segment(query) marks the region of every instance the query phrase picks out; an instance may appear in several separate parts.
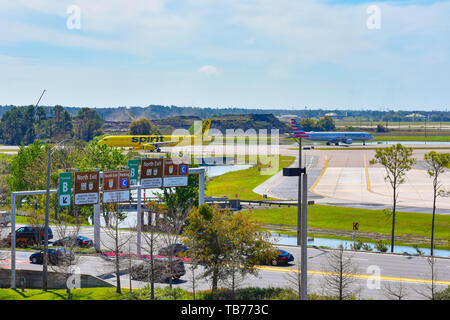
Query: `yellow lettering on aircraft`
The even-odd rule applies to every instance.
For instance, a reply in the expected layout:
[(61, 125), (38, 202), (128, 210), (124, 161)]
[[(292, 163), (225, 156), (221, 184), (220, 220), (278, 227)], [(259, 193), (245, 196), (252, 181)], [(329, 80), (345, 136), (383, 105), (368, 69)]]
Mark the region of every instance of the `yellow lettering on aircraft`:
[(202, 141), (207, 136), (210, 128), (211, 120), (209, 119), (202, 123), (202, 128), (192, 135), (186, 135), (184, 136), (180, 135), (176, 136), (172, 135), (132, 135), (112, 136), (108, 136), (102, 139), (97, 143), (101, 144), (105, 144), (110, 147), (130, 147), (136, 149), (142, 149), (151, 151), (155, 150), (159, 151), (160, 147), (171, 147), (182, 143), (185, 144), (193, 144), (195, 139), (200, 137)]

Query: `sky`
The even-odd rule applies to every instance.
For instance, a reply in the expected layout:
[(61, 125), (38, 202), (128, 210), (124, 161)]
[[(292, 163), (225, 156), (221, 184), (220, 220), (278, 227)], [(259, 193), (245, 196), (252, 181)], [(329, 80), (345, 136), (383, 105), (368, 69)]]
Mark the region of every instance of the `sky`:
[(28, 105), (36, 103), (42, 91), (47, 90), (40, 105), (86, 106), (91, 107), (145, 106), (152, 104), (205, 107), (233, 107), (302, 110), (306, 107), (314, 109), (431, 110), (448, 110), (450, 98), (450, 0), (396, 0), (386, 1), (342, 0), (126, 0), (0, 0), (0, 105)]

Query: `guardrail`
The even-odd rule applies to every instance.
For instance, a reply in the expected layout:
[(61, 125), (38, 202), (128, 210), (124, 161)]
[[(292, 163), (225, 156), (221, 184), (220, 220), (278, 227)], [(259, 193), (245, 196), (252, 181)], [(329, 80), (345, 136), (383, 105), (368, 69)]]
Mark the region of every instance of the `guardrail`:
[[(282, 201), (260, 200), (250, 200), (234, 199), (230, 199), (226, 197), (221, 198), (205, 197), (205, 203), (220, 204), (225, 204), (225, 206), (233, 209), (234, 210), (239, 210), (242, 208), (241, 204), (246, 204), (262, 206), (276, 206), (280, 207), (283, 206), (292, 207), (290, 206), (297, 207), (299, 202), (295, 201)], [(307, 202), (308, 205), (312, 205), (315, 203), (313, 199)]]

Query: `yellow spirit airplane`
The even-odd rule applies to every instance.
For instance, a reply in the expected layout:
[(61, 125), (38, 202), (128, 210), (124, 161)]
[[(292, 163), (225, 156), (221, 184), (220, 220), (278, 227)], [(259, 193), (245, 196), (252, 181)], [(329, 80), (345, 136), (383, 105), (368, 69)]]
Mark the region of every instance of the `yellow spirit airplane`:
[(192, 145), (198, 141), (205, 141), (209, 131), (211, 120), (207, 119), (202, 125), (203, 126), (192, 135), (128, 135), (108, 136), (100, 140), (97, 144), (105, 144), (110, 147), (130, 147), (137, 150), (148, 150), (152, 152), (154, 151), (161, 152), (160, 147), (170, 147), (178, 145)]

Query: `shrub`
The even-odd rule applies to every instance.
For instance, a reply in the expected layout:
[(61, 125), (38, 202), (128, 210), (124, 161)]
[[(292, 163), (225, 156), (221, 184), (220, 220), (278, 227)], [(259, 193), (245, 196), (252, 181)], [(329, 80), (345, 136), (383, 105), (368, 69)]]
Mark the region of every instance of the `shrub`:
[(435, 300), (450, 300), (450, 285), (448, 288), (435, 294)]
[(387, 252), (388, 248), (386, 244), (383, 240), (379, 240), (375, 245), (375, 249), (381, 252)]
[(389, 130), (385, 127), (382, 125), (378, 124), (377, 127), (376, 131), (380, 133), (387, 132), (389, 132)]
[[(69, 224), (76, 224), (76, 222), (75, 217), (72, 216), (67, 214), (61, 213), (60, 216), (61, 223), (62, 222)], [(88, 223), (87, 219), (83, 216), (79, 215), (81, 216), (78, 216), (78, 223), (81, 224), (88, 224)]]
[(231, 299), (238, 300), (265, 300), (274, 299), (279, 296), (281, 297), (287, 293), (282, 292), (287, 289), (279, 288), (267, 288), (251, 287), (246, 288), (240, 288), (235, 290), (234, 297), (232, 297), (232, 291), (228, 289), (224, 288), (218, 289), (213, 297), (210, 291), (204, 292), (200, 292), (199, 295), (201, 299), (208, 300), (227, 300)]
[(422, 256), (424, 255), (424, 251), (419, 248), (418, 245), (414, 245), (413, 247), (416, 251), (418, 255)]
[(359, 239), (358, 241), (357, 241), (350, 245), (350, 248), (353, 250), (358, 251), (362, 248), (363, 244)]

